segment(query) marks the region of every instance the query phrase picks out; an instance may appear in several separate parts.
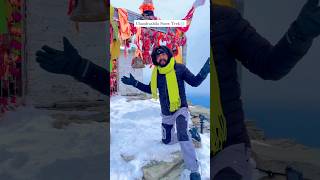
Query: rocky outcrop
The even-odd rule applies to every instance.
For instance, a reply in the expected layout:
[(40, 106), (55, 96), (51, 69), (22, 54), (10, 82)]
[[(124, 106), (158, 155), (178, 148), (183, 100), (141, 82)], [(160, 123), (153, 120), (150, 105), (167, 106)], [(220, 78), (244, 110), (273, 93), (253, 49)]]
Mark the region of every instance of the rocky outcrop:
[(268, 170), (279, 173), (285, 173), (286, 166), (290, 166), (299, 171), (303, 173), (304, 178), (315, 180), (320, 179), (320, 150), (313, 149), (302, 146), (295, 143), (291, 141), (285, 140), (280, 140), (268, 141), (261, 142), (253, 140), (252, 143), (253, 151), (254, 155), (253, 156), (256, 162), (256, 166), (261, 169)]
[(146, 180), (165, 179), (179, 179), (180, 174), (183, 170), (183, 161), (179, 151), (171, 155), (175, 156), (171, 162), (167, 162), (161, 161), (160, 162), (154, 161), (150, 163), (143, 168), (143, 174), (144, 174), (143, 178)]
[(87, 101), (85, 102), (65, 102), (55, 103), (54, 106), (50, 107), (40, 107), (43, 109), (49, 110), (51, 116), (55, 119), (52, 123), (52, 126), (55, 128), (60, 129), (64, 128), (73, 123), (78, 124), (87, 124), (93, 122), (109, 122), (109, 109), (107, 103), (104, 101)]
[[(292, 140), (284, 139), (266, 139), (262, 130), (257, 128), (253, 121), (247, 121), (248, 132), (250, 136), (251, 140), (252, 148), (252, 158), (254, 159), (256, 167), (263, 170), (270, 171), (277, 173), (285, 174), (285, 169), (289, 166), (302, 173), (304, 178), (309, 179), (315, 180), (320, 179), (320, 150), (311, 148), (297, 143)], [(266, 173), (254, 169), (255, 179), (287, 179), (283, 176), (275, 175), (274, 177), (268, 178)]]

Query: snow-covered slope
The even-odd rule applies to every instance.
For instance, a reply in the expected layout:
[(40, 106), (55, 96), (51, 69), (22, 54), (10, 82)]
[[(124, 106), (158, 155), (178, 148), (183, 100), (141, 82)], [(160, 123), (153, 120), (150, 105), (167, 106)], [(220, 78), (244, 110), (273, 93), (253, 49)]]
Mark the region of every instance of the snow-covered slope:
[[(52, 127), (52, 123), (56, 114), (71, 114), (88, 117), (97, 113), (92, 111), (55, 111), (41, 110), (28, 106), (19, 108), (13, 112), (8, 112), (0, 121), (0, 179), (21, 180), (71, 180), (75, 179), (80, 180), (95, 179), (99, 180), (107, 179), (108, 165), (108, 160), (107, 123), (98, 123), (93, 121), (85, 124), (77, 124), (73, 123), (62, 129), (56, 129)], [(175, 158), (171, 153), (177, 152), (180, 148), (178, 144), (174, 145), (163, 145), (161, 142), (161, 126), (160, 107), (158, 101), (148, 100), (136, 100), (128, 102), (124, 97), (113, 97), (111, 100), (111, 158), (110, 156), (111, 176), (111, 180), (120, 180), (141, 179), (143, 174), (142, 167), (152, 161), (171, 161)], [(203, 144), (201, 149), (197, 149), (198, 158), (201, 163), (202, 179), (209, 179), (209, 135), (202, 135)], [(130, 161), (125, 161), (120, 155), (134, 159)]]
[(108, 142), (106, 141), (107, 133), (107, 124), (94, 122), (83, 124), (71, 124), (67, 127), (63, 129), (57, 129), (53, 128), (52, 123), (54, 119), (51, 114), (61, 113), (68, 114), (76, 114), (80, 116), (88, 116), (96, 114), (98, 112), (78, 111), (72, 112), (53, 111), (41, 110), (29, 107), (19, 107), (16, 111), (6, 113), (4, 117), (0, 119), (0, 180), (69, 180), (106, 179), (108, 174), (108, 156), (107, 147)]
[[(134, 100), (128, 102), (125, 97), (117, 96), (111, 98), (110, 121), (111, 122), (110, 129), (111, 134), (110, 157), (110, 174), (112, 180), (131, 180), (142, 179), (143, 175), (142, 167), (148, 164), (152, 161), (164, 161), (168, 162), (174, 159), (173, 153), (180, 150), (179, 144), (171, 145), (165, 145), (161, 143), (161, 126), (160, 105), (158, 101), (150, 100)], [(201, 135), (202, 141), (202, 147), (197, 150), (197, 155), (201, 165), (202, 179), (209, 179), (210, 175), (210, 145), (209, 134)], [(129, 161), (124, 159), (123, 157), (130, 157)]]

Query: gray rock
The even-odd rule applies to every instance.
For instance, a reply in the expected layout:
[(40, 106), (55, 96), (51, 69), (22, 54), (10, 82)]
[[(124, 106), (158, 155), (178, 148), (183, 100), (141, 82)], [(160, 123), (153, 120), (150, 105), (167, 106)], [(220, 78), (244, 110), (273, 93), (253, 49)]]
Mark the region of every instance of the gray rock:
[(200, 113), (201, 114), (203, 115), (208, 119), (210, 119), (210, 109), (200, 106), (196, 105), (197, 106), (190, 106), (189, 108), (191, 116), (195, 116), (198, 117)]
[(254, 121), (246, 121), (245, 124), (246, 122), (247, 131), (248, 129), (248, 134), (250, 138), (250, 139), (255, 140), (263, 140), (265, 139), (265, 135), (263, 131), (263, 130), (260, 129), (256, 127), (256, 125)]
[(143, 179), (147, 180), (164, 179), (168, 180), (171, 179), (177, 179), (177, 177), (179, 177), (183, 169), (183, 161), (181, 156), (179, 152), (173, 154), (175, 157), (172, 162), (154, 161), (143, 167)]
[(258, 167), (262, 169), (269, 170), (276, 172), (285, 173), (286, 166), (290, 166), (302, 172), (305, 178), (312, 179), (320, 179), (320, 150), (317, 150), (309, 148), (301, 148), (301, 146), (293, 144), (289, 147), (287, 143), (284, 146), (278, 145), (282, 143), (267, 142), (269, 141), (262, 142), (256, 141), (252, 141), (252, 146), (254, 154), (254, 158)]
[(121, 154), (122, 159), (126, 161), (127, 162), (129, 162), (135, 159), (135, 156), (133, 155), (127, 155)]
[[(246, 124), (251, 141), (252, 147), (252, 156), (256, 163), (256, 167), (266, 170), (270, 170), (274, 172), (285, 173), (286, 166), (290, 166), (299, 171), (303, 173), (304, 178), (311, 179), (320, 179), (320, 150), (307, 147), (303, 145), (297, 143), (292, 140), (286, 139), (266, 139), (263, 130), (256, 127), (255, 123), (252, 121), (246, 121)], [(273, 178), (281, 180), (284, 177), (278, 176)], [(270, 179), (266, 177), (259, 178), (257, 179), (265, 180)], [(268, 175), (263, 173), (266, 176)]]

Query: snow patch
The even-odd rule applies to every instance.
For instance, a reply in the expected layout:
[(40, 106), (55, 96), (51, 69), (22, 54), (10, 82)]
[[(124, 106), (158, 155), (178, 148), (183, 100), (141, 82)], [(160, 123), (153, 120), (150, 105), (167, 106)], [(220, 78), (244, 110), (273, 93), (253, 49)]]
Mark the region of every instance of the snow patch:
[[(106, 126), (102, 123), (93, 122), (89, 124), (70, 124), (66, 129), (56, 129), (52, 127), (52, 123), (55, 119), (50, 115), (59, 111), (52, 111), (37, 109), (28, 105), (29, 106), (19, 108), (14, 111), (6, 113), (0, 120), (0, 179), (31, 179), (38, 180), (45, 179), (49, 180), (58, 179), (66, 179), (77, 176), (82, 177), (86, 177), (90, 179), (98, 179), (107, 176), (108, 168), (107, 164), (108, 162), (106, 149), (107, 145), (106, 138), (107, 137)], [(90, 115), (98, 112), (75, 111), (63, 112), (58, 113), (73, 114), (77, 114)]]
[[(110, 156), (110, 178), (116, 180), (131, 180), (142, 179), (143, 176), (142, 167), (153, 161), (162, 161), (171, 162), (174, 158), (173, 152), (181, 151), (179, 144), (171, 145), (164, 145), (161, 141), (162, 134), (161, 123), (161, 114), (159, 102), (154, 100), (141, 100), (127, 101), (126, 97), (116, 96), (111, 98), (110, 115), (110, 131), (111, 135)], [(210, 139), (209, 134), (201, 135), (202, 141), (202, 146), (200, 149), (196, 149), (198, 159), (200, 163), (202, 179), (209, 179), (210, 175)], [(134, 157), (134, 159), (129, 161), (124, 160), (122, 156)]]

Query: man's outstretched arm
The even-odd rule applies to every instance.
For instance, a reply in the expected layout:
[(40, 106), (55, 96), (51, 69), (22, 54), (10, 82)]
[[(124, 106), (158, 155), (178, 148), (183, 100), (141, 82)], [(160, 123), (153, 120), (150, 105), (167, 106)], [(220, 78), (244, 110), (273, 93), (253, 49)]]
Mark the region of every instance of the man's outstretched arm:
[(109, 74), (107, 70), (95, 64), (88, 60), (81, 57), (76, 49), (72, 45), (67, 38), (63, 37), (63, 51), (57, 50), (46, 45), (42, 47), (42, 49), (36, 52), (36, 57), (37, 55), (36, 61), (39, 63), (40, 67), (47, 71), (52, 73), (69, 75), (73, 77), (79, 81), (84, 83), (90, 86), (94, 89), (97, 90), (103, 94), (109, 96), (110, 89), (109, 86)]
[(110, 73), (105, 69), (95, 64), (88, 60), (86, 60), (86, 64), (82, 74), (79, 74), (75, 79), (88, 85), (94, 89), (100, 92), (105, 95), (109, 96), (110, 92), (110, 88), (109, 83), (110, 83), (109, 79)]
[(196, 76), (191, 72), (190, 72), (188, 68), (185, 68), (185, 70), (182, 76), (183, 76), (184, 80), (190, 85), (194, 87), (196, 87), (200, 85), (206, 78), (208, 74), (210, 71), (210, 58), (208, 58), (206, 62), (200, 71)]
[(131, 85), (136, 88), (143, 92), (151, 94), (151, 89), (150, 84), (148, 85), (142, 83), (137, 80), (133, 77), (131, 73), (130, 72), (130, 77), (123, 76), (121, 79), (122, 82), (127, 85)]
[(262, 78), (268, 80), (278, 80), (285, 76), (307, 52), (311, 46), (313, 39), (317, 37), (320, 33), (320, 9), (318, 6), (319, 0), (309, 0), (302, 10), (296, 21), (294, 21), (287, 32), (276, 45), (272, 45), (264, 38), (257, 33), (253, 27), (234, 10), (232, 16), (231, 15), (229, 26), (234, 29), (231, 53), (247, 68), (253, 73), (256, 74)]

